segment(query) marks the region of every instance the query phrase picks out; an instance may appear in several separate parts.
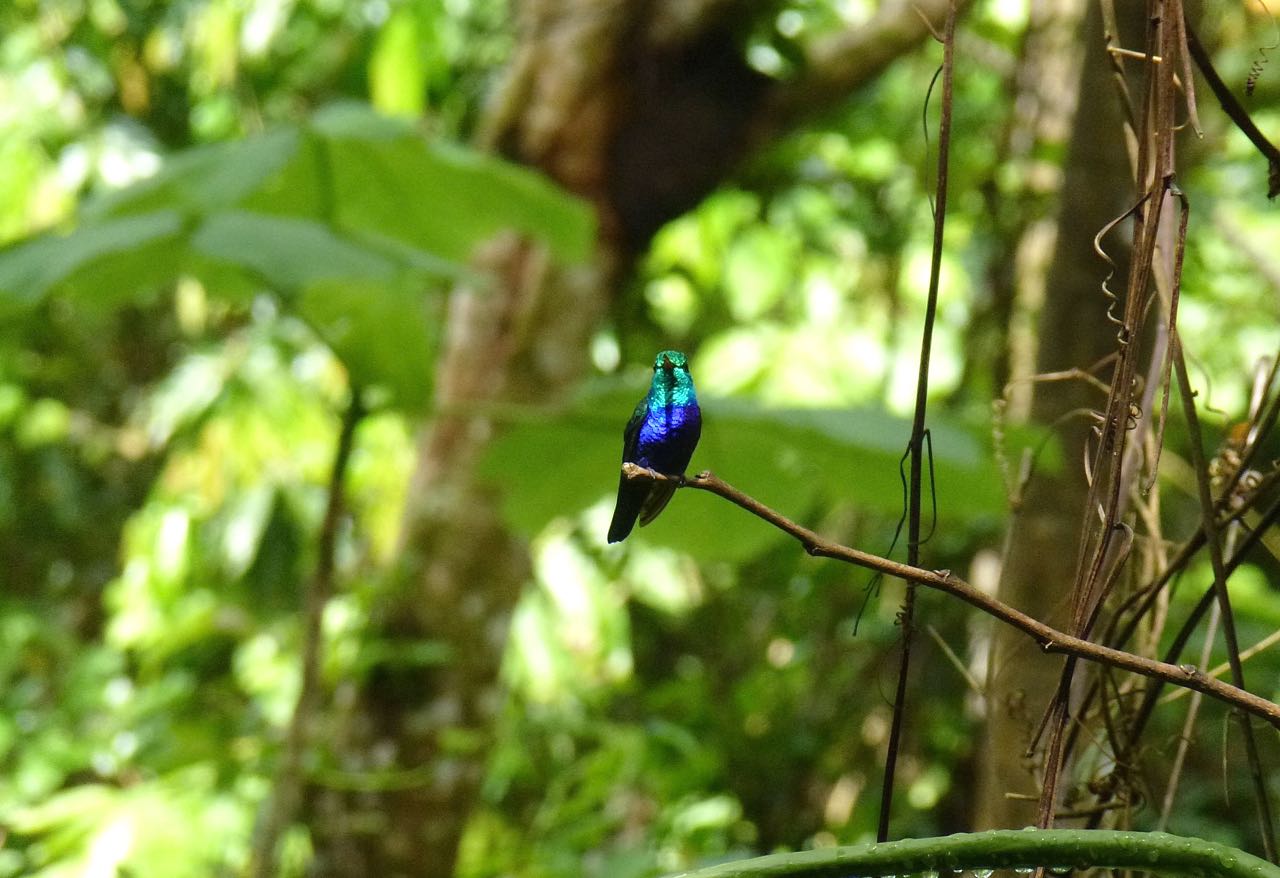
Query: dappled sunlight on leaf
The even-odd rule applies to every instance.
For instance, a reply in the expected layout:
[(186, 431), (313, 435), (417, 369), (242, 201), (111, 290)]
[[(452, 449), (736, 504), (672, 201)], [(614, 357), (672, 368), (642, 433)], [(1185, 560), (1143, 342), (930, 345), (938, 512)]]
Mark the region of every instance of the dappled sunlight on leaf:
[(140, 878), (200, 876), (215, 870), (236, 867), (245, 853), (244, 839), (248, 816), (242, 809), (228, 808), (226, 800), (215, 791), (216, 771), (212, 765), (198, 765), (125, 789), (85, 784), (52, 797), (43, 804), (18, 811), (9, 821), (14, 833), (44, 836), (35, 870), (26, 874), (43, 878), (66, 875), (109, 876), (124, 868)]

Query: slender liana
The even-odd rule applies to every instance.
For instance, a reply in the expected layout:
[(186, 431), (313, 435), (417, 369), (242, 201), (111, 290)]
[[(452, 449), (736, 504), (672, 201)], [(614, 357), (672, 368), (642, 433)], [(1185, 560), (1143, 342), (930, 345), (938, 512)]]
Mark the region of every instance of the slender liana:
[[(686, 356), (678, 351), (663, 351), (655, 358), (653, 379), (648, 393), (637, 405), (624, 430), (623, 463), (632, 463), (666, 475), (682, 475), (687, 467), (701, 433), (701, 416)], [(609, 543), (619, 542), (628, 536), (638, 519), (641, 526), (648, 524), (662, 511), (675, 491), (676, 485), (670, 482), (643, 482), (620, 476), (617, 501), (608, 536)]]

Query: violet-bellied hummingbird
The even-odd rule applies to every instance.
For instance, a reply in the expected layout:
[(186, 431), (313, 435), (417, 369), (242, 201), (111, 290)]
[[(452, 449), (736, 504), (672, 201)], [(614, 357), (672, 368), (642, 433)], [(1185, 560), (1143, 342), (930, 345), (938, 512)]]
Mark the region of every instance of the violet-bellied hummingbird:
[[(647, 395), (639, 402), (625, 428), (622, 460), (670, 476), (683, 475), (700, 436), (701, 416), (686, 356), (678, 351), (663, 351), (655, 358), (653, 379)], [(641, 526), (648, 524), (662, 511), (676, 490), (676, 485), (669, 482), (630, 480), (623, 474), (620, 479), (616, 506), (608, 534), (608, 543), (619, 542), (628, 536), (638, 519)]]

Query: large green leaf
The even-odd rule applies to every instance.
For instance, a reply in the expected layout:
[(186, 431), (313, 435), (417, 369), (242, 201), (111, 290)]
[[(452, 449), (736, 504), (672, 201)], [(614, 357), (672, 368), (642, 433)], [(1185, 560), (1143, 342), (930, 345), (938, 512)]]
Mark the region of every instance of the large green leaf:
[(592, 215), (583, 203), (531, 170), (456, 145), (425, 141), (406, 121), (384, 117), (359, 104), (343, 103), (319, 111), (304, 125), (280, 129), (251, 140), (197, 148), (174, 156), (158, 175), (88, 205), (82, 213), (84, 221), (169, 208), (200, 215), (236, 206), (259, 213), (314, 217), (346, 234), (376, 234), (395, 238), (443, 259), (465, 261), (477, 243), (507, 228), (543, 240), (558, 259), (571, 262), (586, 260), (591, 252), (594, 230)]
[(81, 223), (87, 225), (107, 217), (139, 213), (162, 209), (175, 209), (189, 213), (204, 213), (238, 204), (257, 191), (296, 158), (299, 141), (299, 129), (290, 127), (278, 129), (252, 139), (195, 147), (169, 157), (159, 172), (126, 188), (89, 201), (80, 212)]
[(432, 329), (427, 316), (440, 310), (427, 301), (445, 280), (464, 274), (475, 247), (505, 229), (542, 240), (559, 260), (579, 262), (590, 255), (594, 231), (590, 208), (533, 172), (489, 156), (424, 140), (406, 121), (382, 117), (362, 105), (342, 104), (320, 111), (304, 124), (281, 128), (254, 139), (193, 149), (173, 156), (156, 176), (91, 203), (81, 212), (79, 228), (66, 235), (49, 234), (0, 251), (0, 314), (30, 308), (52, 292), (73, 297), (86, 307), (110, 307), (149, 296), (184, 273), (201, 278), (213, 296), (241, 300), (256, 289), (276, 292), (332, 344), (362, 385), (386, 385), (400, 402), (419, 407), (428, 399)]
[(175, 266), (165, 255), (173, 253), (182, 227), (181, 215), (174, 210), (158, 210), (150, 213), (113, 219), (87, 226), (69, 235), (49, 235), (15, 245), (0, 253), (0, 313), (16, 311), (36, 304), (49, 293), (70, 281), (79, 273), (92, 274), (92, 288), (106, 296), (113, 296), (123, 287), (131, 291), (144, 292), (159, 276), (172, 272)]
[(592, 221), (580, 203), (535, 174), (486, 155), (443, 144), (423, 145), (415, 139), (375, 139), (369, 136), (334, 135), (325, 140), (329, 153), (324, 158), (332, 169), (333, 201), (337, 207), (335, 221), (344, 228), (369, 230), (399, 238), (447, 258), (465, 260), (477, 243), (507, 228), (543, 240), (559, 259), (576, 263), (588, 258), (593, 236)]
[[(705, 400), (702, 439), (689, 471), (708, 469), (791, 518), (803, 518), (819, 502), (847, 501), (889, 516), (899, 515), (904, 498), (898, 464), (910, 432), (910, 422), (877, 410), (776, 409), (739, 400)], [(643, 388), (617, 385), (590, 392), (566, 413), (524, 420), (512, 426), (493, 444), (483, 470), (503, 490), (508, 520), (527, 533), (535, 533), (556, 515), (571, 514), (614, 493), (618, 481), (623, 425)], [(751, 556), (782, 536), (774, 529), (724, 501), (703, 492), (682, 491), (658, 520), (632, 537), (686, 550), (702, 558), (738, 560)], [(939, 517), (972, 521), (983, 516), (998, 519), (1007, 507), (1003, 482), (986, 439), (979, 430), (933, 418), (932, 430)]]
[[(391, 260), (335, 234), (318, 222), (284, 217), (273, 217), (241, 211), (230, 211), (208, 217), (192, 238), (192, 248), (214, 259), (241, 266), (269, 287), (279, 290), (296, 291), (312, 283), (336, 279), (358, 279), (369, 282), (393, 283), (399, 274), (398, 266)], [(377, 295), (377, 287), (370, 287), (372, 294)]]
[(435, 351), (431, 328), (438, 302), (411, 288), (379, 285), (370, 281), (350, 280), (328, 280), (312, 284), (303, 290), (297, 303), (297, 310), (345, 363), (355, 384), (361, 386), (383, 385), (394, 390), (399, 404), (411, 409), (420, 409), (428, 402)]

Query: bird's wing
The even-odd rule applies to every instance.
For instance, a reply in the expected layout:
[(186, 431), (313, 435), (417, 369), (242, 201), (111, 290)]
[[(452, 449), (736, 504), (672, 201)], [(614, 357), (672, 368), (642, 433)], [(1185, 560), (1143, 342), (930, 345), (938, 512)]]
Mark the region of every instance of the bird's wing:
[(637, 446), (640, 429), (647, 412), (647, 398), (642, 398), (624, 428), (623, 436), (624, 440), (623, 454), (622, 458), (623, 462), (635, 462), (636, 458)]
[[(648, 499), (651, 486), (642, 482), (632, 482), (623, 473), (619, 478), (617, 502), (608, 535), (608, 542), (613, 543), (623, 540), (629, 534)], [(642, 398), (623, 430), (624, 445), (622, 457), (623, 462), (636, 462), (640, 429), (647, 412), (647, 400)]]

